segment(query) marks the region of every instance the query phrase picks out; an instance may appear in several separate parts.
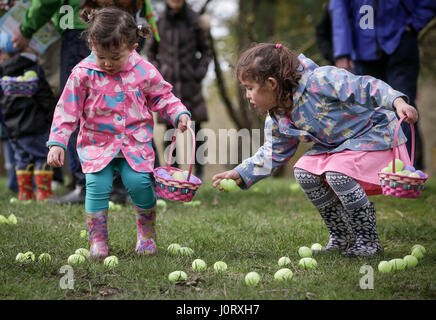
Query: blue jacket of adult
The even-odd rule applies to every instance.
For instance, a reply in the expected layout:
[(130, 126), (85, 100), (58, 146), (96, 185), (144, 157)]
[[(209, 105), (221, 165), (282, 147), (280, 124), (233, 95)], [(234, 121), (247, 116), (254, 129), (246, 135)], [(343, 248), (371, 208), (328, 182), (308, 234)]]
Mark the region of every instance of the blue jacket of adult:
[(329, 9), (332, 16), (332, 32), (334, 51), (334, 56), (336, 59), (343, 56), (348, 56), (355, 60), (360, 60), (369, 61), (377, 59), (377, 43), (384, 52), (389, 55), (393, 53), (397, 48), (399, 44), (403, 33), (408, 26), (418, 33), (422, 29), (426, 26), (431, 19), (435, 16), (436, 10), (436, 0), (331, 0), (329, 4)]

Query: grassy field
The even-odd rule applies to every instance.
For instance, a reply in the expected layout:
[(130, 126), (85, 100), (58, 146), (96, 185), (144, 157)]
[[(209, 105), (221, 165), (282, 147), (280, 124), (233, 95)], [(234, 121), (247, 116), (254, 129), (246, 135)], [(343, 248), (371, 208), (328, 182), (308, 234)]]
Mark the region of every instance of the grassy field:
[[(290, 191), (291, 179), (265, 179), (248, 191), (219, 192), (211, 187), (210, 181), (202, 186), (195, 199), (201, 201), (201, 205), (193, 208), (169, 201), (165, 210), (158, 211), (158, 254), (153, 257), (137, 257), (134, 252), (136, 237), (135, 217), (131, 205), (122, 206), (122, 210), (109, 212), (108, 221), (110, 254), (119, 257), (119, 266), (109, 270), (100, 263), (88, 262), (74, 269), (74, 289), (60, 289), (60, 280), (65, 275), (59, 271), (67, 262), (67, 257), (80, 247), (88, 248), (88, 240), (79, 237), (80, 230), (86, 229), (83, 205), (57, 205), (46, 203), (10, 204), (9, 200), (14, 194), (7, 192), (4, 188), (0, 190), (0, 214), (7, 217), (13, 213), (18, 219), (18, 225), (0, 224), (0, 300), (6, 299), (145, 299), (149, 300), (244, 299), (254, 300), (315, 299), (421, 299), (436, 300), (436, 284), (434, 275), (436, 271), (436, 179), (429, 180), (422, 196), (418, 201), (382, 196), (372, 197), (377, 209), (378, 230), (385, 252), (377, 257), (353, 259), (343, 257), (338, 253), (317, 255), (318, 269), (311, 271), (298, 269), (298, 247), (318, 242), (324, 245), (328, 239), (328, 233), (318, 213), (301, 191)], [(377, 271), (378, 261), (405, 257), (415, 243), (423, 244), (428, 252), (414, 269), (383, 274)], [(292, 282), (285, 283), (275, 281), (273, 275), (279, 268), (276, 261), (283, 256), (288, 256), (292, 262), (290, 269), (295, 273)], [(50, 253), (53, 261), (49, 264), (38, 263), (22, 264), (15, 262), (16, 254), (32, 250), (36, 256), (44, 252)], [(368, 274), (359, 272), (363, 264), (374, 268), (374, 289), (364, 291), (359, 284), (360, 279)], [(192, 248), (195, 252), (192, 257), (174, 257), (165, 250), (171, 242)], [(262, 277), (257, 287), (247, 287), (244, 281), (245, 274), (256, 270)], [(188, 275), (188, 281), (175, 283), (168, 282), (168, 273), (183, 269)], [(202, 258), (208, 265), (207, 270), (200, 273), (192, 271), (191, 264), (195, 258)], [(229, 265), (226, 274), (216, 274), (211, 266), (220, 259)]]

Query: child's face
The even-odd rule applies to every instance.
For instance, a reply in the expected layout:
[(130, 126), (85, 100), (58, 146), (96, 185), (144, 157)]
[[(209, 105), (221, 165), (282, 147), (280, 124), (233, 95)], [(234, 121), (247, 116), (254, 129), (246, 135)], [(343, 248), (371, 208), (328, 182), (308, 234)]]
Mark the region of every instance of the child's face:
[(182, 8), (185, 2), (184, 0), (168, 0), (166, 1), (169, 7), (173, 10), (177, 12)]
[(109, 74), (115, 74), (121, 71), (126, 64), (129, 56), (132, 51), (138, 46), (137, 42), (133, 47), (129, 49), (125, 44), (120, 48), (108, 50), (103, 49), (98, 46), (92, 46), (92, 51), (94, 54), (97, 65), (100, 68), (104, 71)]
[(269, 78), (265, 83), (261, 85), (253, 80), (244, 80), (240, 79), (241, 84), (245, 87), (246, 91), (246, 97), (253, 106), (261, 111), (267, 111), (277, 106), (277, 97), (276, 93), (277, 83), (275, 79)]

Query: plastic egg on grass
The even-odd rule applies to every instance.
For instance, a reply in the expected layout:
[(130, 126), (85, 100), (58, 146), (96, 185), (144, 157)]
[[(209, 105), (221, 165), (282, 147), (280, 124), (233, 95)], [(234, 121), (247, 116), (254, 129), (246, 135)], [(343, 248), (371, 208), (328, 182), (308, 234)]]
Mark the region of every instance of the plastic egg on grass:
[(193, 270), (198, 272), (203, 271), (207, 269), (207, 266), (204, 260), (200, 259), (195, 259), (192, 263), (192, 268)]
[(0, 215), (0, 224), (7, 224), (8, 222), (7, 218), (2, 215)]
[(398, 271), (405, 270), (406, 266), (406, 262), (403, 259), (397, 258), (389, 261), (389, 262), (392, 266), (392, 270), (396, 270)]
[(323, 247), (322, 246), (322, 245), (318, 243), (313, 243), (315, 244), (312, 244), (311, 248), (313, 252), (321, 251)]
[(378, 264), (378, 268), (379, 272), (384, 273), (388, 273), (392, 271), (392, 264), (388, 261), (382, 261)]
[(256, 272), (250, 272), (246, 274), (245, 279), (245, 283), (249, 286), (255, 286), (259, 283), (260, 279), (260, 275)]
[(181, 281), (186, 281), (188, 277), (187, 278), (187, 274), (183, 271), (173, 271), (175, 272), (171, 272), (168, 277), (168, 280), (172, 282)]
[(166, 207), (167, 205), (165, 201), (161, 199), (158, 199), (156, 202), (156, 206), (161, 209), (167, 208)]
[(111, 268), (116, 267), (119, 263), (118, 259), (117, 257), (112, 255), (105, 258), (103, 263), (104, 263), (105, 266)]
[(83, 248), (80, 248), (76, 250), (75, 253), (75, 254), (79, 254), (85, 257), (87, 257), (89, 252), (87, 249)]
[(424, 255), (420, 248), (414, 248), (411, 253), (411, 255), (415, 256), (418, 259), (422, 259)]
[(196, 207), (200, 205), (201, 205), (201, 201), (199, 200), (193, 200), (195, 201), (185, 202), (184, 201), (184, 206), (189, 207)]
[(23, 263), (29, 263), (35, 261), (35, 255), (31, 252), (29, 251), (25, 253), (18, 253), (16, 257), (16, 261)]
[(289, 281), (291, 280), (293, 276), (293, 272), (289, 269), (287, 268), (283, 268), (279, 270), (274, 274), (274, 279), (280, 281)]
[(72, 265), (76, 265), (83, 264), (85, 261), (85, 257), (79, 254), (73, 254), (68, 257), (68, 264)]
[(187, 247), (181, 247), (178, 252), (180, 255), (185, 256), (191, 256), (193, 254), (193, 250), (191, 248)]
[(81, 239), (82, 238), (88, 238), (89, 236), (88, 231), (86, 230), (81, 230), (79, 235)]
[(218, 261), (214, 263), (214, 268), (215, 272), (219, 273), (223, 272), (227, 270), (227, 264), (225, 262), (221, 261)]
[(115, 209), (115, 203), (111, 201), (109, 201), (109, 209), (111, 210)]
[(292, 192), (296, 192), (301, 190), (300, 185), (296, 182), (292, 182), (294, 183), (291, 183), (290, 187), (289, 187)]
[(289, 257), (282, 257), (278, 260), (278, 264), (281, 268), (282, 267), (286, 265), (290, 265), (291, 263), (291, 261)]
[(299, 262), (299, 266), (303, 269), (308, 269), (313, 270), (317, 268), (317, 263), (315, 259), (311, 258), (301, 258)]
[(20, 253), (18, 253), (15, 259), (18, 262), (26, 262), (27, 258), (25, 256), (21, 251)]
[(403, 259), (406, 264), (407, 268), (411, 268), (415, 267), (418, 263), (418, 259), (414, 256), (412, 255), (408, 255), (403, 258)]
[(51, 261), (51, 257), (50, 254), (46, 253), (43, 253), (39, 255), (38, 260), (39, 262), (43, 263), (47, 263)]
[(298, 253), (302, 259), (303, 258), (312, 257), (312, 250), (310, 248), (303, 246), (298, 249)]
[(167, 251), (171, 254), (175, 255), (178, 254), (180, 249), (181, 249), (181, 245), (176, 243), (173, 243), (168, 246)]
[(14, 197), (11, 197), (9, 201), (11, 204), (14, 203), (18, 203), (19, 202), (18, 198)]
[(17, 224), (18, 221), (15, 215), (14, 214), (10, 214), (7, 220), (7, 223), (13, 225)]
[(426, 251), (425, 247), (419, 244), (414, 244), (416, 245), (413, 245), (411, 249), (412, 251), (416, 248), (417, 248), (422, 251), (423, 255), (424, 253), (425, 255)]

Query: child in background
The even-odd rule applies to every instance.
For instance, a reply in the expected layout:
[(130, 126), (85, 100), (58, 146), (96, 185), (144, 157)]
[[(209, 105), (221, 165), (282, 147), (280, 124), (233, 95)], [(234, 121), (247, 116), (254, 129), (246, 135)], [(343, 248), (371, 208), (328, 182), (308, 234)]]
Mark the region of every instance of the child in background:
[(86, 178), (86, 197), (85, 204), (90, 242), (89, 257), (101, 260), (108, 256), (107, 212), (114, 171), (119, 170), (123, 182), (131, 198), (136, 212), (137, 232), (136, 252), (140, 254), (153, 255), (157, 252), (155, 223), (156, 215), (156, 201), (152, 178), (155, 158), (152, 143), (154, 122), (152, 112), (158, 112), (182, 132), (186, 130), (190, 114), (182, 103), (171, 92), (172, 86), (164, 80), (156, 68), (140, 56), (136, 51), (139, 37), (144, 37), (150, 32), (145, 25), (137, 25), (131, 14), (116, 8), (104, 8), (90, 13), (83, 11), (82, 18), (90, 25), (85, 33), (92, 53), (74, 68), (56, 107), (48, 145), (50, 149), (47, 160), (52, 167), (63, 166), (66, 146), (71, 133), (75, 130), (80, 118), (80, 129), (77, 142), (77, 149), (82, 168)]
[[(43, 71), (38, 64), (38, 56), (28, 47), (19, 52), (14, 49), (9, 34), (3, 30), (0, 33), (0, 49), (5, 59), (0, 63), (0, 77), (4, 79), (8, 77), (18, 77), (29, 71), (33, 71), (37, 73), (39, 79), (36, 93), (31, 96), (24, 96), (8, 95), (0, 88), (0, 105), (4, 120), (4, 129), (6, 130), (9, 142), (14, 155), (19, 193), (18, 200), (42, 200), (52, 197), (51, 183), (53, 174), (50, 168), (46, 168), (47, 147), (44, 145), (47, 139), (56, 101), (53, 93), (46, 79)], [(33, 179), (35, 177), (36, 193), (35, 197), (33, 185)]]
[[(417, 110), (405, 102), (408, 98), (382, 81), (369, 76), (356, 76), (343, 69), (330, 66), (320, 67), (302, 54), (298, 56), (280, 44), (263, 43), (250, 48), (241, 55), (236, 67), (237, 77), (246, 90), (246, 97), (259, 111), (268, 113), (265, 123), (265, 143), (254, 156), (245, 160), (234, 169), (215, 175), (213, 179), (215, 188), (224, 179), (234, 179), (242, 188), (246, 189), (272, 173), (274, 169), (286, 163), (295, 153), (300, 140), (315, 143), (294, 165), (294, 175), (306, 195), (319, 211), (326, 225), (330, 235), (329, 241), (323, 250), (327, 251), (341, 249), (343, 255), (352, 257), (373, 255), (382, 251), (376, 227), (376, 211), (373, 203), (369, 202), (367, 195), (382, 194), (377, 173), (392, 160), (394, 130), (398, 122), (395, 113), (400, 117), (405, 116), (408, 123), (415, 123), (418, 118)], [(398, 157), (407, 165), (411, 165), (405, 144), (406, 138), (400, 129), (398, 143)]]

